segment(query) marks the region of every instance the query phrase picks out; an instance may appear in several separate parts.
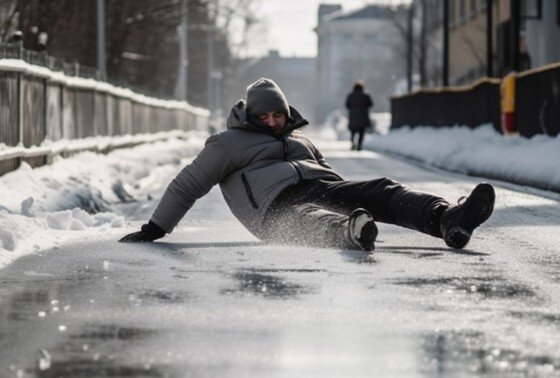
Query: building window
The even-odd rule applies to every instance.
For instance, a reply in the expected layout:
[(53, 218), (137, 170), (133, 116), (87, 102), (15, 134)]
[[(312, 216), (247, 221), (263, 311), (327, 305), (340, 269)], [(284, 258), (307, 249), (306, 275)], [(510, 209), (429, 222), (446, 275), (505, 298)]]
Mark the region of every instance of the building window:
[(464, 22), (466, 19), (466, 0), (459, 0), (459, 4), (460, 10), (459, 8), (460, 13), (459, 18), (460, 22)]
[(521, 17), (524, 19), (542, 19), (542, 0), (521, 0)]
[(477, 15), (478, 7), (478, 0), (471, 0), (471, 4), (470, 9), (471, 17), (473, 17), (473, 18)]
[(452, 29), (456, 24), (457, 15), (456, 10), (456, 0), (447, 0), (449, 9), (448, 8), (449, 14), (449, 25)]

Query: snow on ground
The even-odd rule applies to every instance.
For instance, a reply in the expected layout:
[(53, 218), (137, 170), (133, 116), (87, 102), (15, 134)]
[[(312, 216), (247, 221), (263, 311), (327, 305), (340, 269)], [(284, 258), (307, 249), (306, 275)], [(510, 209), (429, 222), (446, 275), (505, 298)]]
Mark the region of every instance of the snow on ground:
[(90, 152), (79, 153), (69, 158), (57, 158), (53, 164), (33, 169), (24, 162), (17, 170), (0, 177), (0, 268), (22, 255), (56, 246), (59, 241), (74, 237), (85, 238), (94, 238), (101, 233), (119, 232), (124, 234), (125, 219), (114, 212), (114, 206), (135, 199), (144, 200), (158, 195), (166, 183), (161, 183), (161, 178), (172, 175), (200, 150), (207, 135), (200, 132), (189, 132), (186, 140), (177, 138), (141, 145), (133, 148), (116, 150), (106, 155)]
[[(17, 170), (0, 177), (0, 268), (20, 256), (56, 246), (60, 241), (72, 238), (90, 238), (113, 232), (116, 237), (127, 232), (123, 228), (127, 223), (117, 205), (136, 200), (143, 201), (159, 197), (168, 180), (201, 149), (207, 134), (199, 132), (189, 132), (187, 140), (177, 138), (141, 145), (133, 148), (116, 150), (106, 155), (90, 152), (79, 153), (69, 158), (59, 158), (51, 165), (33, 169), (25, 163)], [(556, 167), (560, 157), (560, 139), (543, 136), (528, 139), (515, 136), (505, 137), (497, 133), (489, 126), (472, 129), (465, 127), (436, 128), (422, 127), (413, 129), (405, 128), (387, 133), (387, 117), (382, 115), (376, 118), (382, 132), (370, 134), (366, 137), (365, 148), (400, 154), (448, 170), (520, 183), (560, 192), (560, 170)], [(306, 132), (322, 139), (345, 140), (349, 138), (344, 114), (332, 115), (328, 126)]]
[[(431, 127), (402, 128), (389, 132), (384, 122), (378, 133), (365, 135), (364, 148), (380, 152), (388, 152), (402, 155), (445, 170), (476, 176), (480, 176), (560, 192), (560, 170), (557, 165), (560, 160), (560, 138), (538, 135), (529, 139), (517, 135), (505, 136), (498, 133), (489, 125), (483, 125), (474, 129), (464, 126), (435, 128)], [(347, 122), (345, 115), (333, 113), (322, 128), (321, 135), (342, 140), (349, 140), (349, 133), (346, 128)]]

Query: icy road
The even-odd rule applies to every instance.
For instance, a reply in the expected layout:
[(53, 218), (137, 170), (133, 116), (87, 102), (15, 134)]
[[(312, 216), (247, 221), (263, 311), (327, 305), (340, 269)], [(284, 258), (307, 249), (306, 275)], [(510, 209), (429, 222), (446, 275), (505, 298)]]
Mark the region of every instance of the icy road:
[[(497, 206), (493, 217), (476, 233), (465, 251), (452, 251), (440, 240), (405, 229), (381, 224), (376, 251), (372, 254), (353, 251), (263, 245), (240, 226), (229, 213), (217, 188), (198, 202), (173, 234), (152, 245), (122, 245), (115, 238), (133, 229), (124, 229), (78, 243), (61, 244), (58, 249), (28, 255), (0, 270), (0, 377), (482, 377), (560, 377), (560, 206), (556, 195), (493, 182), (497, 187)], [(423, 168), (371, 152), (346, 152), (347, 143), (319, 144), (331, 164), (350, 180), (388, 176), (417, 189), (439, 194), (454, 202), (482, 180)], [(123, 204), (117, 211), (139, 225), (148, 218), (156, 201)], [(162, 191), (171, 175), (161, 182)]]

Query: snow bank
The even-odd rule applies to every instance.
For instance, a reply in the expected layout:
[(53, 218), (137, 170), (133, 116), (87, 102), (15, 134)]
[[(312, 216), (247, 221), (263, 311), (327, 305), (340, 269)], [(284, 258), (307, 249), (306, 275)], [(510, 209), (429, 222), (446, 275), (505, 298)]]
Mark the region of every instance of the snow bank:
[(364, 144), (366, 148), (400, 154), (446, 170), (472, 175), (498, 179), (524, 185), (560, 192), (560, 170), (557, 165), (560, 160), (560, 138), (539, 135), (529, 139), (517, 136), (504, 136), (496, 132), (490, 124), (473, 129), (458, 126), (446, 128), (418, 127), (412, 129), (405, 127), (383, 135), (367, 138)]
[[(560, 192), (560, 170), (557, 166), (560, 159), (560, 138), (538, 135), (529, 139), (518, 136), (504, 136), (496, 132), (490, 124), (473, 129), (465, 126), (444, 127), (438, 128), (431, 127), (401, 128), (389, 132), (390, 113), (373, 113), (369, 116), (376, 122), (376, 133), (365, 137), (364, 148), (382, 152), (394, 153), (426, 163), (445, 170), (476, 176), (480, 176), (557, 192)], [(317, 134), (322, 138), (333, 140), (350, 140), (350, 135), (347, 128), (347, 118), (345, 113), (337, 110), (331, 113), (320, 127)]]
[(25, 162), (16, 170), (0, 177), (0, 267), (5, 265), (17, 257), (39, 250), (56, 246), (59, 241), (74, 237), (79, 238), (107, 233), (125, 226), (125, 219), (115, 213), (113, 206), (126, 202), (158, 196), (165, 185), (160, 178), (178, 170), (185, 161), (196, 154), (201, 148), (207, 135), (200, 132), (189, 132), (187, 140), (175, 138), (142, 145), (128, 149), (117, 150), (105, 155), (85, 151), (67, 159), (58, 157), (53, 164), (33, 169)]

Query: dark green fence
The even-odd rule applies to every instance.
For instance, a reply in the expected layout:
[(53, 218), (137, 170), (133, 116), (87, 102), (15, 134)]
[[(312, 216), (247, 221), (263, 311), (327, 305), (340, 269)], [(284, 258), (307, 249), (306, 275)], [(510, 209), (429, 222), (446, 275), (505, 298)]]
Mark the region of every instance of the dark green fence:
[(543, 134), (551, 136), (557, 136), (560, 132), (560, 64), (556, 64), (549, 66), (524, 72), (518, 74), (516, 79), (515, 112), (515, 124), (520, 134), (526, 137), (530, 137), (539, 134)]
[[(392, 128), (407, 126), (413, 127), (420, 126), (449, 127), (455, 125), (466, 125), (470, 127), (475, 127), (482, 124), (491, 123), (497, 131), (501, 133), (500, 79), (482, 79), (467, 87), (452, 87), (440, 89), (425, 89), (405, 95), (392, 97)], [(540, 134), (551, 136), (557, 136), (560, 132), (560, 63), (525, 71), (515, 75), (515, 96), (514, 127), (522, 137), (530, 137)]]
[(492, 124), (497, 131), (501, 131), (500, 110), (500, 80), (484, 78), (468, 86), (431, 89), (424, 89), (401, 96), (391, 98), (392, 129), (404, 126), (409, 126), (413, 128), (419, 126), (446, 127), (457, 125), (465, 125), (473, 128), (483, 124)]

